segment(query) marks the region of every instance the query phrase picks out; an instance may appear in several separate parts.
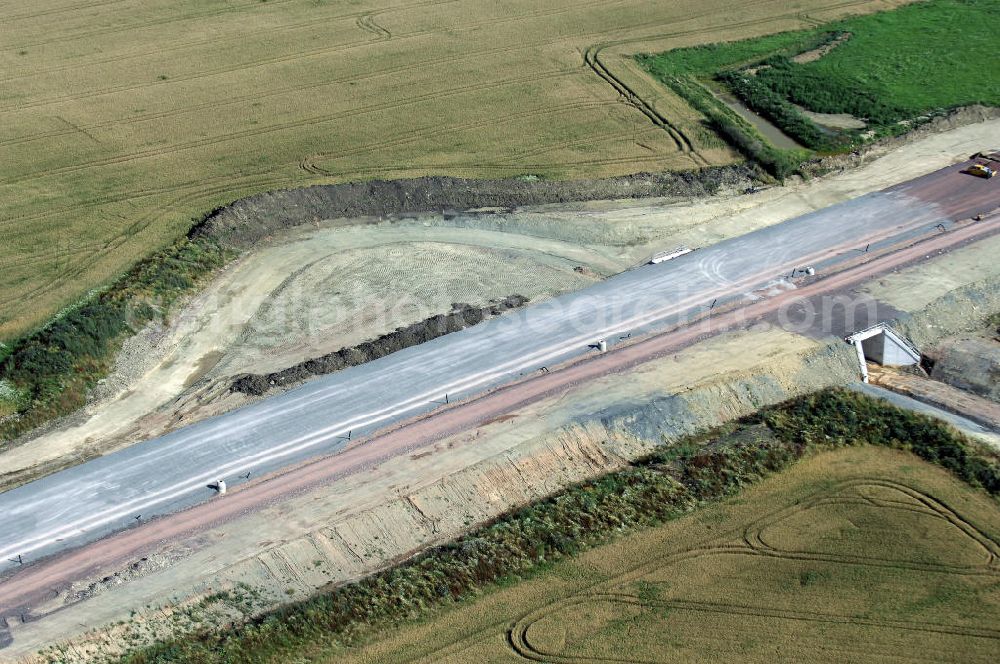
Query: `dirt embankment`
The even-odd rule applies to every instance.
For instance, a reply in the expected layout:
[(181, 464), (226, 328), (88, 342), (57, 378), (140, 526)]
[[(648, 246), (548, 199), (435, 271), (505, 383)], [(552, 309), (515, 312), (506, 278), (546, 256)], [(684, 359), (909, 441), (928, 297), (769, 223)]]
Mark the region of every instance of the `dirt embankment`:
[[(968, 333), (948, 337), (923, 350), (923, 364), (933, 379), (995, 403), (1000, 403), (1000, 312), (989, 318), (985, 327)], [(991, 426), (1000, 427), (1000, 417)]]
[(273, 387), (283, 387), (306, 380), (310, 377), (332, 373), (347, 367), (359, 365), (479, 323), (488, 318), (497, 316), (510, 309), (521, 307), (530, 300), (526, 297), (515, 294), (481, 308), (463, 303), (453, 303), (451, 312), (430, 317), (422, 321), (406, 326), (372, 340), (299, 363), (283, 370), (266, 374), (246, 374), (237, 378), (231, 390), (254, 396), (261, 396)]
[(762, 175), (757, 168), (746, 164), (675, 173), (642, 173), (624, 177), (559, 181), (530, 178), (486, 180), (475, 180), (450, 177), (424, 177), (402, 180), (355, 182), (276, 191), (244, 198), (216, 211), (190, 233), (192, 237), (207, 234), (235, 247), (248, 247), (280, 230), (306, 223), (337, 218), (374, 217), (425, 212), (444, 212), (488, 207), (505, 209), (530, 205), (612, 199), (661, 197), (685, 198), (711, 196), (724, 186), (749, 185)]
[[(246, 248), (284, 229), (307, 223), (342, 218), (372, 217), (491, 208), (507, 209), (525, 206), (599, 200), (653, 198), (657, 197), (690, 199), (710, 196), (724, 188), (749, 187), (768, 177), (754, 164), (707, 167), (697, 171), (648, 173), (602, 179), (550, 180), (527, 177), (512, 179), (468, 179), (440, 176), (344, 183), (274, 191), (244, 198), (216, 210), (190, 232), (191, 237), (209, 235), (231, 246)], [(906, 134), (880, 140), (849, 154), (818, 158), (802, 165), (802, 172), (808, 177), (857, 167), (900, 147), (942, 132), (1000, 117), (1000, 108), (973, 105), (933, 118)]]
[[(705, 341), (682, 355), (665, 357), (517, 410), (471, 431), (453, 435), (418, 453), (386, 460), (374, 468), (272, 506), (238, 521), (220, 523), (212, 534), (174, 542), (119, 570), (81, 581), (36, 610), (31, 621), (14, 626), (15, 644), (52, 643), (50, 628), (65, 636), (58, 621), (73, 616), (89, 626), (111, 625), (78, 639), (65, 662), (91, 662), (158, 635), (237, 620), (294, 599), (306, 597), (328, 584), (354, 580), (410, 556), (432, 544), (444, 542), (510, 510), (569, 485), (623, 467), (657, 447), (819, 387), (844, 383), (854, 374), (851, 347), (839, 342), (829, 345), (774, 330), (738, 332)], [(248, 599), (238, 607), (210, 599), (217, 591), (232, 591)], [(719, 364), (728, 359), (730, 370), (720, 376)], [(157, 609), (164, 597), (178, 600)]]
[(945, 115), (936, 116), (910, 131), (898, 136), (884, 138), (847, 154), (834, 155), (815, 159), (803, 165), (802, 170), (805, 175), (812, 177), (856, 168), (899, 148), (936, 134), (945, 132), (968, 125), (984, 122), (1000, 118), (1000, 108), (976, 105), (956, 109)]

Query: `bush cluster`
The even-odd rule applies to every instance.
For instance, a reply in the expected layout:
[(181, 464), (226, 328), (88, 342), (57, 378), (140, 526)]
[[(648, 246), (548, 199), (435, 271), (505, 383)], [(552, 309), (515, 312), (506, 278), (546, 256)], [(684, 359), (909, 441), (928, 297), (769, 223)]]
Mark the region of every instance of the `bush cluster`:
[(787, 101), (787, 97), (777, 92), (766, 83), (762, 71), (755, 76), (739, 71), (721, 73), (719, 79), (749, 107), (772, 122), (797, 142), (814, 150), (831, 152), (851, 146), (851, 139), (842, 134), (822, 130)]
[(806, 397), (777, 408), (766, 409), (760, 414), (761, 420), (782, 439), (798, 446), (846, 446), (860, 442), (910, 451), (925, 460), (943, 467), (971, 485), (983, 488), (992, 495), (1000, 497), (1000, 466), (996, 457), (984, 457), (960, 435), (940, 421), (891, 406), (858, 393), (842, 390), (831, 390)]
[(781, 469), (812, 450), (859, 444), (881, 445), (910, 450), (995, 495), (1000, 495), (997, 457), (984, 454), (943, 423), (849, 391), (834, 389), (769, 408), (740, 422), (733, 433), (691, 437), (661, 449), (628, 468), (567, 489), (553, 497), (516, 510), (450, 544), (433, 549), (397, 567), (276, 610), (224, 633), (210, 631), (154, 644), (123, 657), (123, 664), (250, 662), (281, 661), (308, 645), (358, 643), (374, 627), (384, 627), (423, 615), (424, 610), (469, 598), (488, 586), (523, 578), (556, 561), (623, 533), (681, 516), (703, 503), (733, 494), (745, 485)]
[(167, 310), (180, 295), (190, 291), (200, 279), (226, 262), (233, 254), (210, 238), (189, 239), (185, 238), (135, 266), (107, 290), (88, 297), (84, 302), (65, 311), (43, 328), (13, 343), (0, 363), (0, 381), (5, 381), (26, 397), (16, 413), (0, 420), (0, 441), (11, 439), (51, 418), (66, 414), (83, 405), (88, 391), (106, 372), (124, 337)]
[(777, 179), (783, 180), (797, 171), (806, 155), (802, 152), (781, 150), (771, 145), (757, 130), (718, 101), (703, 87), (691, 77), (665, 75), (661, 74), (661, 81), (685, 99), (705, 117), (709, 126), (727, 142), (750, 160), (758, 164)]
[(889, 125), (908, 118), (910, 114), (907, 110), (886, 102), (883, 96), (859, 84), (849, 77), (839, 76), (832, 79), (828, 71), (819, 72), (795, 62), (783, 55), (776, 55), (764, 61), (765, 67), (758, 71), (756, 79), (773, 94), (782, 99), (791, 101), (816, 112), (833, 114), (846, 113), (865, 120), (871, 125)]

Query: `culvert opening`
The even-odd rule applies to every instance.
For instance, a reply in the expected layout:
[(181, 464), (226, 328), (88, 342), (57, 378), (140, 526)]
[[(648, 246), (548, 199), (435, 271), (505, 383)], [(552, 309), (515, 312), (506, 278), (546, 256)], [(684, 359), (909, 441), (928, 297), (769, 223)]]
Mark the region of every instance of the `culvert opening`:
[(871, 361), (884, 366), (903, 366), (920, 365), (922, 357), (920, 351), (904, 337), (895, 331), (885, 323), (879, 323), (875, 325), (856, 332), (846, 337), (846, 341), (854, 345), (858, 357), (860, 372), (864, 382), (868, 382), (867, 362)]

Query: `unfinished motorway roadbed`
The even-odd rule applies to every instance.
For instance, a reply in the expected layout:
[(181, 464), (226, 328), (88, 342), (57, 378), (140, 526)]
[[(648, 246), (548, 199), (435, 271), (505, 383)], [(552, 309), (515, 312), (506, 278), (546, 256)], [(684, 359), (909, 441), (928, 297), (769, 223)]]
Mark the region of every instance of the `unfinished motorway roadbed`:
[[(0, 495), (0, 548), (7, 578), (0, 592), (0, 609), (10, 610), (30, 593), (31, 577), (43, 583), (60, 580), (47, 572), (71, 556), (85, 565), (86, 550), (38, 564), (41, 559), (132, 526), (127, 536), (153, 542), (169, 534), (171, 522), (185, 516), (210, 515), (214, 506), (228, 511), (229, 505), (210, 505), (136, 528), (136, 524), (213, 499), (214, 493), (207, 485), (221, 478), (236, 486), (248, 474), (251, 483), (228, 499), (252, 508), (255, 478), (319, 455), (363, 455), (372, 463), (380, 458), (386, 439), (375, 434), (442, 407), (441, 402), (467, 401), (512, 381), (544, 391), (538, 380), (557, 380), (558, 366), (595, 353), (591, 346), (604, 337), (612, 348), (619, 344), (630, 347), (601, 358), (601, 363), (613, 363), (628, 353), (644, 358), (634, 341), (645, 335), (678, 327), (681, 337), (702, 334), (682, 324), (715, 308), (737, 314), (748, 302), (771, 303), (821, 288), (826, 274), (863, 269), (867, 259), (916, 261), (924, 250), (994, 232), (997, 220), (989, 214), (1000, 205), (1000, 192), (995, 183), (958, 174), (963, 164), (695, 252), (667, 262), (635, 269), (591, 287), (354, 368), (330, 375), (278, 396), (50, 476)], [(788, 279), (792, 269), (809, 265), (818, 271), (814, 282)], [(985, 221), (971, 224), (970, 217), (987, 214)], [(395, 433), (397, 441), (410, 435), (403, 428)], [(920, 242), (904, 252), (888, 252)], [(542, 374), (542, 378), (524, 382), (525, 377)]]

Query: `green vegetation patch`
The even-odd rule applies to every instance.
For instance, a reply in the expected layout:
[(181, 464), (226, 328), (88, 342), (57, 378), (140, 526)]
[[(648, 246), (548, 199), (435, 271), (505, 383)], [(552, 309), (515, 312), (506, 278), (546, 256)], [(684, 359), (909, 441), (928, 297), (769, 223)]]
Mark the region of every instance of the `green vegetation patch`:
[(779, 92), (786, 92), (791, 100), (815, 111), (829, 113), (849, 113), (868, 118), (874, 125), (887, 125), (932, 111), (973, 104), (1000, 105), (1000, 67), (995, 52), (997, 37), (1000, 32), (1000, 10), (994, 0), (930, 0), (887, 12), (846, 20), (830, 26), (831, 31), (850, 34), (849, 38), (826, 55), (812, 62), (797, 64), (761, 73), (768, 85)]
[(107, 290), (91, 294), (80, 303), (61, 312), (44, 328), (0, 350), (0, 449), (12, 439), (53, 418), (67, 414), (84, 405), (87, 393), (110, 370), (113, 359), (124, 339), (152, 320), (163, 316), (180, 296), (193, 290), (209, 274), (235, 256), (235, 251), (223, 247), (211, 237), (202, 236), (194, 239), (183, 238), (140, 263)]
[(721, 72), (749, 64), (778, 53), (795, 53), (822, 44), (825, 38), (823, 33), (815, 31), (810, 33), (784, 33), (756, 39), (679, 49), (656, 55), (641, 54), (636, 56), (640, 65), (682, 97), (704, 116), (709, 127), (746, 156), (780, 179), (792, 174), (809, 155), (806, 150), (782, 150), (775, 147), (751, 124), (725, 105), (712, 92), (722, 86), (717, 79)]
[[(821, 153), (849, 150), (868, 140), (903, 131), (939, 112), (974, 104), (1000, 106), (1000, 63), (990, 54), (1000, 31), (1000, 12), (993, 0), (930, 0), (886, 12), (847, 19), (813, 29), (730, 43), (681, 49), (660, 54), (639, 56), (640, 64), (684, 97), (731, 141), (732, 126), (719, 129), (720, 117), (739, 128), (733, 113), (706, 91), (709, 86), (722, 86), (801, 144)], [(770, 150), (749, 151), (737, 140), (736, 145), (778, 176), (788, 169), (789, 154)], [(848, 129), (819, 125), (799, 110), (827, 114), (847, 114), (866, 123), (865, 129)], [(815, 58), (796, 63), (795, 56), (826, 46)], [(744, 126), (743, 144), (749, 140)]]
[[(427, 611), (470, 599), (485, 590), (506, 585), (542, 571), (552, 563), (625, 533), (681, 516), (710, 501), (732, 495), (746, 485), (785, 467), (811, 451), (864, 444), (907, 450), (948, 469), (969, 483), (1000, 497), (1000, 459), (941, 422), (850, 391), (834, 389), (769, 408), (734, 425), (666, 447), (620, 471), (566, 489), (555, 496), (517, 510), (449, 544), (432, 549), (399, 566), (268, 613), (226, 632), (210, 630), (160, 642), (129, 654), (121, 660), (128, 664), (288, 661), (307, 652), (317, 652), (326, 647), (357, 645), (371, 638), (378, 629), (424, 617)], [(804, 574), (798, 581), (803, 587), (822, 582), (822, 574)]]

